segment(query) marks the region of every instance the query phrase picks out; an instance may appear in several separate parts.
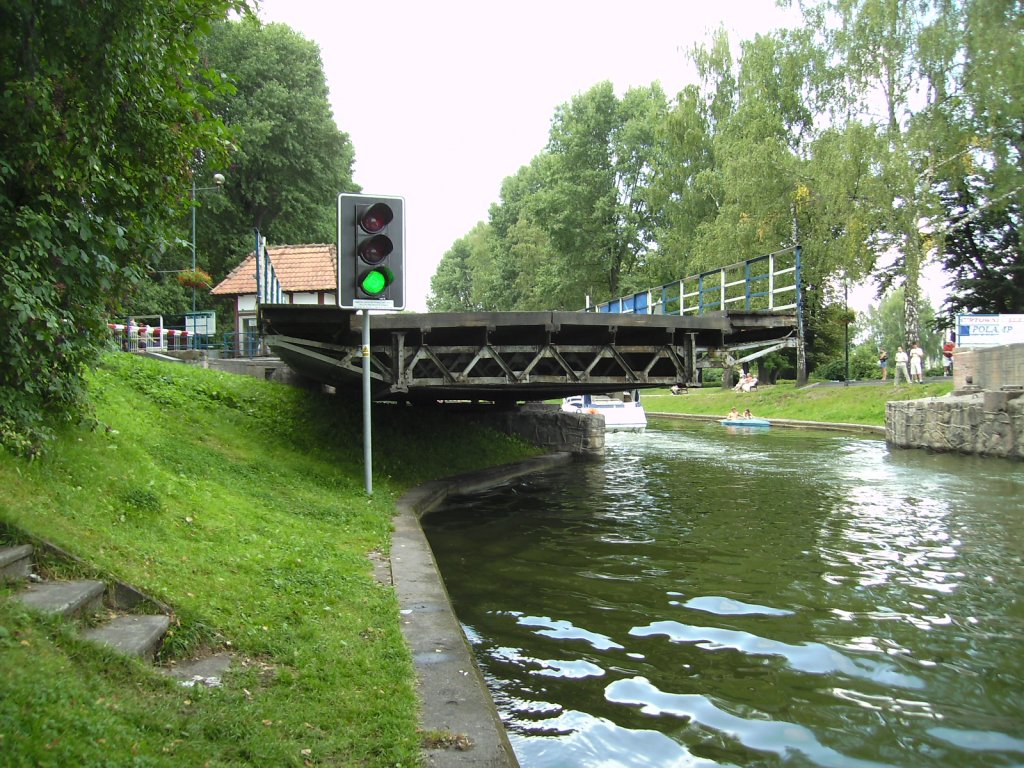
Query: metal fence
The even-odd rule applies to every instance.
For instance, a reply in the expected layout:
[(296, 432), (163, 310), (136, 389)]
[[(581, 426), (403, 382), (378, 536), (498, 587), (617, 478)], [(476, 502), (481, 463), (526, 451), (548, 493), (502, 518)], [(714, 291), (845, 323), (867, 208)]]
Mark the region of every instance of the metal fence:
[(743, 311), (784, 311), (796, 309), (800, 298), (800, 247), (797, 246), (760, 256), (588, 307), (583, 311), (594, 312), (636, 314), (697, 315), (712, 311), (728, 310)]
[(122, 324), (116, 323), (108, 323), (115, 345), (124, 352), (143, 352), (147, 350), (182, 350), (190, 348), (193, 340), (189, 333), (182, 329), (173, 329), (164, 327), (162, 318), (154, 315), (156, 322), (152, 324), (145, 322), (143, 318), (137, 320), (133, 318)]
[(193, 334), (183, 329), (166, 328), (161, 325), (138, 324), (129, 322), (121, 324), (115, 323), (108, 323), (114, 345), (122, 351), (132, 353), (142, 353), (147, 351), (168, 352), (191, 350), (201, 350), (214, 354), (219, 357), (252, 357), (267, 354), (265, 346), (257, 333), (240, 333), (228, 332), (220, 334)]

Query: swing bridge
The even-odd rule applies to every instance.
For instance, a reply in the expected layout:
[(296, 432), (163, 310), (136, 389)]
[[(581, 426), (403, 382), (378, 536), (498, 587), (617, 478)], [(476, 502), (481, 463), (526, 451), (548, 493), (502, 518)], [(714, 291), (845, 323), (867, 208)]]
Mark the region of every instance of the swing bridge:
[(423, 402), (472, 401), (511, 405), (516, 402), (696, 383), (701, 368), (730, 368), (785, 348), (797, 348), (799, 371), (803, 357), (801, 321), (800, 248), (795, 247), (700, 274), (576, 311), (369, 314), (369, 348), (364, 350), (362, 324), (368, 315), (328, 305), (281, 304), (272, 275), (260, 281), (259, 321), (268, 348), (302, 377), (341, 389), (360, 385), (364, 357), (369, 356), (372, 395), (374, 400)]

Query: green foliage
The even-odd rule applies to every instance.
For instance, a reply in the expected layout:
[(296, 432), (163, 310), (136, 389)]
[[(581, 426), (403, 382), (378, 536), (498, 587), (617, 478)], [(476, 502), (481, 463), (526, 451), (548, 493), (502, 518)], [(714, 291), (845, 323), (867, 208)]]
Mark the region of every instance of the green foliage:
[[(849, 358), (849, 380), (854, 381), (861, 381), (880, 378), (880, 370), (878, 366), (877, 354), (867, 345), (863, 345), (851, 351)], [(847, 361), (845, 357), (838, 357), (826, 361), (815, 369), (814, 374), (816, 378), (831, 381), (847, 381)]]
[[(854, 334), (861, 344), (876, 353), (883, 348), (889, 353), (891, 367), (897, 347), (901, 346), (908, 351), (914, 339), (909, 335), (905, 321), (903, 289), (896, 289), (884, 298), (877, 307), (871, 306), (859, 319)], [(921, 307), (921, 334), (918, 340), (924, 351), (927, 359), (938, 359), (941, 351), (942, 333), (936, 328), (935, 311), (926, 301)]]
[(190, 162), (199, 153), (216, 162), (227, 145), (224, 128), (201, 103), (218, 89), (217, 73), (196, 69), (196, 39), (239, 3), (234, 0), (180, 0), (170, 3), (6, 3), (0, 26), (0, 76), (5, 94), (0, 103), (0, 335), (0, 438), (5, 449), (34, 456), (52, 436), (53, 425), (76, 418), (83, 408), (82, 373), (107, 341), (106, 316), (117, 309), (150, 253), (172, 237), (172, 227), (184, 212)]
[(174, 607), (176, 620), (161, 656), (164, 662), (191, 657), (195, 652), (232, 651), (237, 661), (219, 689), (173, 685), (138, 662), (122, 660), (78, 640), (61, 621), (35, 618), (10, 603), (0, 584), (0, 736), (4, 765), (306, 765), (411, 766), (419, 763), (415, 679), (393, 590), (374, 581), (369, 554), (388, 555), (395, 498), (413, 483), (517, 459), (535, 452), (517, 441), (419, 408), (374, 409), (375, 495), (368, 499), (363, 488), (360, 403), (249, 378), (114, 353), (86, 378), (102, 429), (63, 428), (55, 450), (33, 462), (0, 453), (0, 537), (11, 526), (56, 543), (105, 573), (130, 583)]
[(949, 217), (954, 223), (939, 240), (943, 248), (942, 265), (951, 276), (950, 284), (951, 292), (943, 308), (947, 314), (944, 325), (952, 326), (953, 315), (960, 313), (1018, 313), (1024, 306), (1024, 244), (1021, 239), (1021, 227), (1024, 210), (1021, 200), (1014, 196), (993, 207), (985, 201), (995, 198), (995, 189), (984, 189), (985, 180), (979, 174), (973, 174), (956, 181), (957, 189), (944, 192), (940, 195)]
[[(607, 83), (598, 84), (555, 111), (547, 149), (502, 184), (500, 202), (491, 208), (488, 247), (474, 247), (470, 296), (448, 296), (452, 276), (469, 264), (465, 253), (453, 253), (434, 289), (437, 305), (491, 309), (580, 308), (586, 295), (598, 302), (802, 243), (804, 284), (821, 288), (842, 279), (876, 278), (885, 292), (902, 288), (904, 336), (923, 337), (928, 323), (919, 285), (922, 265), (934, 253), (956, 274), (957, 295), (946, 308), (1018, 308), (1022, 275), (1019, 231), (1024, 192), (1020, 90), (1024, 20), (1019, 4), (986, 0), (809, 0), (800, 3), (806, 25), (744, 40), (736, 57), (723, 29), (690, 54), (700, 79), (667, 103), (657, 88), (630, 90), (619, 100)], [(808, 297), (809, 328), (819, 362), (835, 357), (834, 330), (827, 305), (835, 301), (820, 290)]]
[(842, 302), (820, 304), (816, 301), (809, 301), (808, 305), (807, 320), (807, 355), (809, 371), (816, 371), (818, 367), (838, 358), (845, 359), (844, 348), (847, 339), (852, 342), (856, 333), (852, 325), (856, 315), (846, 308)]
[(582, 307), (588, 295), (596, 301), (615, 296), (654, 252), (654, 221), (647, 195), (657, 145), (655, 132), (667, 109), (667, 101), (659, 86), (631, 89), (619, 100), (608, 81), (597, 85), (557, 108), (545, 152), (502, 184), (501, 202), (491, 208), (488, 230), (474, 229), (472, 242), (460, 240), (442, 259), (428, 304), (432, 307), (497, 310), (572, 309)]
[(202, 209), (197, 217), (197, 261), (219, 281), (254, 248), (252, 229), (256, 226), (272, 244), (332, 243), (335, 239), (336, 195), (359, 190), (352, 180), (354, 150), (348, 135), (337, 128), (330, 106), (319, 47), (282, 23), (262, 25), (254, 17), (217, 24), (201, 44), (202, 64), (219, 73), (233, 88), (214, 95), (205, 103), (232, 130), (234, 146), (229, 165), (208, 160), (198, 180), (210, 179), (220, 171), (226, 178), (221, 190), (211, 190), (196, 196)]

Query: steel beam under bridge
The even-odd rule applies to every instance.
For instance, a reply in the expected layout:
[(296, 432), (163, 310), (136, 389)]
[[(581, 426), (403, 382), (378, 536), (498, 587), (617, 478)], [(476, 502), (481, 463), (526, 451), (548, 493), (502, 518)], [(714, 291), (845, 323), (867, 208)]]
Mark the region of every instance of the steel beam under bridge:
[[(629, 315), (570, 312), (383, 314), (371, 316), (371, 367), (375, 400), (470, 400), (505, 402), (558, 398), (570, 395), (694, 383), (696, 370), (728, 348), (759, 343), (769, 344), (794, 336), (797, 316), (762, 312), (713, 312), (697, 316)], [(270, 349), (300, 375), (336, 387), (358, 386), (362, 368), (361, 315), (329, 306), (303, 305), (261, 305), (261, 327)]]

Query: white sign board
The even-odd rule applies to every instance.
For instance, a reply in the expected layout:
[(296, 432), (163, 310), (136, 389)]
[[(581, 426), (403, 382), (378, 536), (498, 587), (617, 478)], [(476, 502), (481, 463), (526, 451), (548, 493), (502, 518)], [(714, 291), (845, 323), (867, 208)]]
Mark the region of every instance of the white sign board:
[(216, 333), (216, 314), (213, 310), (190, 313), (185, 313), (185, 322), (187, 333), (195, 335), (212, 335)]
[(1024, 343), (1024, 314), (1013, 314), (985, 315), (976, 314), (972, 315), (957, 315), (956, 327), (958, 347), (986, 347), (1020, 343)]

